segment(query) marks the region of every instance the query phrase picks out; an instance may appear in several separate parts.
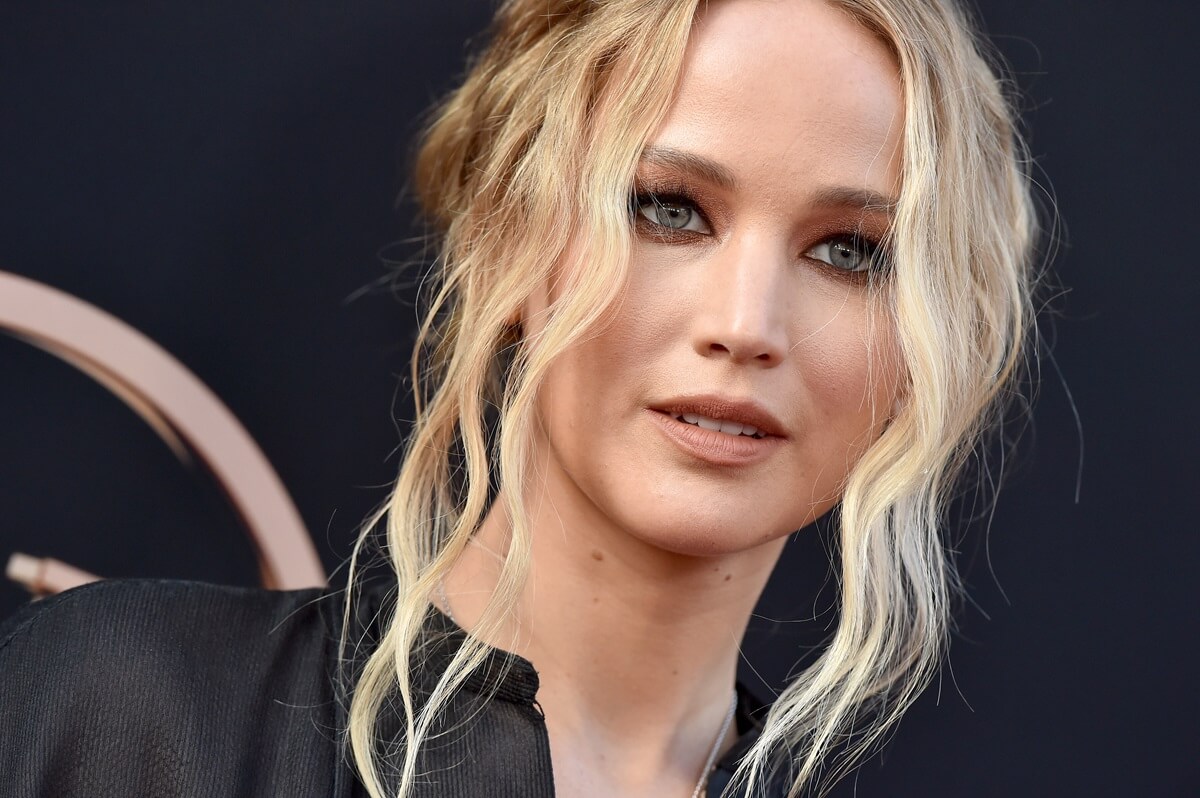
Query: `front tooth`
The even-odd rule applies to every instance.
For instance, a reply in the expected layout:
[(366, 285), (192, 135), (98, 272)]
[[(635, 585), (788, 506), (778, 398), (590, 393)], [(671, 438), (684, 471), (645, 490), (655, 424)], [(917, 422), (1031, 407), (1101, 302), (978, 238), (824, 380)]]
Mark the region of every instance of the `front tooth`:
[(697, 414), (685, 413), (682, 416), (682, 420), (687, 423), (692, 424), (698, 424), (700, 418)]
[(749, 436), (755, 436), (759, 431), (756, 427), (749, 425), (743, 425), (741, 430), (741, 434)]
[(721, 421), (719, 424), (720, 431), (724, 433), (737, 436), (743, 433), (743, 426), (741, 423), (729, 421)]
[(702, 428), (710, 430), (717, 431), (721, 429), (721, 422), (702, 416), (696, 416), (696, 423)]

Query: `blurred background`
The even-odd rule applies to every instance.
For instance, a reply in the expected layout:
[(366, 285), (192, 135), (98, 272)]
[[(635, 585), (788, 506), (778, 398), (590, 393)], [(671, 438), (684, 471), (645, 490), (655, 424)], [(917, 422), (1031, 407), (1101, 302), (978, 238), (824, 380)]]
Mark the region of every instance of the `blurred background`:
[[(412, 410), (404, 380), (415, 321), (412, 287), (420, 252), (405, 184), (412, 142), (426, 108), (452, 85), (491, 11), (490, 2), (206, 2), (0, 2), (0, 268), (66, 291), (120, 318), (177, 357), (222, 399), (257, 441), (289, 490), (335, 584), (361, 518), (385, 497)], [(1200, 427), (1195, 420), (1195, 370), (1200, 364), (1200, 278), (1192, 264), (1198, 202), (1196, 10), (1188, 4), (1056, 0), (980, 0), (986, 30), (1013, 68), (1041, 185), (1057, 199), (1062, 219), (1046, 303), (1035, 409), (993, 514), (953, 531), (970, 592), (946, 667), (884, 749), (834, 790), (836, 796), (1200, 796), (1200, 703), (1196, 581), (1200, 552), (1194, 512)], [(14, 551), (54, 557), (106, 577), (167, 577), (249, 585), (259, 581), (252, 544), (218, 486), (201, 468), (184, 466), (141, 418), (87, 375), (22, 340), (0, 334), (0, 561)], [(745, 645), (742, 679), (766, 698), (822, 643), (834, 621), (825, 531), (813, 528), (793, 536)], [(0, 582), (0, 617), (28, 598), (15, 584)]]

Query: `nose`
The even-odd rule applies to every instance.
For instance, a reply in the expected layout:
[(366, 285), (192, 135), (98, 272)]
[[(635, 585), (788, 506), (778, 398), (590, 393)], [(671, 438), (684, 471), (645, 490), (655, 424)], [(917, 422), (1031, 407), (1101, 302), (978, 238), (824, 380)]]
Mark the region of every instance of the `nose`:
[(736, 363), (773, 367), (783, 362), (788, 351), (787, 305), (789, 300), (785, 287), (786, 269), (795, 266), (766, 241), (748, 239), (728, 243), (719, 254), (707, 263), (700, 276), (698, 312), (693, 324), (693, 347), (702, 357), (726, 357)]

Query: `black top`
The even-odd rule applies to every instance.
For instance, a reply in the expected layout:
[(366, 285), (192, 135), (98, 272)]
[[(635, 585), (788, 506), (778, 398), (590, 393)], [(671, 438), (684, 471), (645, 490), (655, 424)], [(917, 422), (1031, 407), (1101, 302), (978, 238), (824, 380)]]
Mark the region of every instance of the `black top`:
[[(0, 628), (0, 794), (8, 798), (95, 798), (99, 796), (365, 798), (366, 794), (337, 745), (347, 703), (336, 670), (344, 594), (316, 589), (280, 592), (165, 580), (100, 581), (26, 606)], [(554, 795), (548, 734), (536, 697), (539, 676), (529, 660), (492, 648), (486, 666), (475, 673), (445, 715), (450, 733), (422, 747), (420, 798), (548, 798)], [(739, 683), (738, 744), (720, 761), (706, 794), (715, 798), (726, 785), (740, 756), (758, 736), (766, 709)], [(433, 607), (425, 622), (429, 656), (417, 677), (425, 683), (440, 674), (466, 633)], [(362, 639), (358, 661), (375, 645), (385, 591), (371, 589), (359, 600), (350, 640)], [(394, 755), (400, 735), (397, 711), (385, 706), (378, 729), (382, 755)]]

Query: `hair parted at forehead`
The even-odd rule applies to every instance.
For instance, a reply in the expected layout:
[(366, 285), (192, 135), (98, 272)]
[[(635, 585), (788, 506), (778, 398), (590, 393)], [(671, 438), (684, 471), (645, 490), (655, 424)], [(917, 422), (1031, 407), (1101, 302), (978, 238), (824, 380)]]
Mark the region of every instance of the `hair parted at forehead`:
[[(367, 660), (353, 697), (348, 737), (355, 761), (371, 796), (409, 795), (417, 778), (419, 749), (444, 703), (487, 652), (481, 640), (495, 635), (520, 592), (529, 564), (529, 524), (517, 490), (505, 496), (514, 531), (499, 585), (488, 608), (428, 702), (413, 702), (409, 662), (431, 592), (463, 549), (489, 507), (489, 484), (523, 485), (538, 386), (555, 358), (599, 325), (624, 284), (631, 242), (628, 203), (638, 159), (670, 106), (695, 18), (715, 3), (763, 0), (509, 0), (500, 6), (487, 42), (460, 84), (435, 111), (415, 163), (418, 195), (436, 236), (432, 296), (413, 363), (419, 414), (392, 497), (363, 528), (386, 519), (387, 554), (399, 584), (397, 608), (379, 649)], [(895, 722), (935, 672), (944, 650), (958, 579), (938, 530), (956, 478), (982, 433), (997, 420), (1021, 361), (1029, 321), (1029, 265), (1036, 226), (1025, 155), (1006, 88), (963, 9), (948, 0), (829, 0), (882, 40), (894, 54), (905, 108), (900, 191), (889, 241), (892, 265), (879, 296), (900, 343), (905, 377), (904, 399), (883, 435), (861, 456), (846, 482), (839, 507), (841, 620), (827, 650), (775, 700), (763, 733), (740, 766), (735, 781), (756, 790), (770, 774), (796, 786), (832, 782)], [(374, 747), (375, 722), (385, 699), (398, 692), (407, 715), (405, 756), (384, 773)], [(517, 322), (526, 299), (552, 279), (556, 294), (537, 340), (521, 339)], [(588, 269), (557, 270), (574, 242), (587, 253)], [(498, 407), (499, 422), (488, 429), (489, 403)]]

